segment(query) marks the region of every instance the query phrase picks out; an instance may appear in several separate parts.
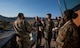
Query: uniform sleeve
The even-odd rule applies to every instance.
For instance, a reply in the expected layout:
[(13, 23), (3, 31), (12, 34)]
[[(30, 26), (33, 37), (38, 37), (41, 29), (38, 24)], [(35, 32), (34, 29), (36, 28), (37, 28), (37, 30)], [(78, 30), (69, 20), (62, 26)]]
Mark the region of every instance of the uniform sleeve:
[(63, 28), (62, 27), (59, 31), (58, 36), (56, 41), (58, 45), (62, 47), (64, 43), (65, 33), (66, 35), (66, 30)]
[(26, 21), (25, 22), (25, 28), (27, 32), (30, 32), (31, 30), (32, 29), (30, 24)]
[(64, 36), (62, 32), (59, 32), (58, 36), (56, 40), (56, 41), (59, 46), (63, 46), (63, 41), (62, 43), (63, 37)]
[(21, 31), (18, 27), (17, 23), (15, 22), (14, 21), (13, 26), (14, 29), (17, 33), (17, 31)]

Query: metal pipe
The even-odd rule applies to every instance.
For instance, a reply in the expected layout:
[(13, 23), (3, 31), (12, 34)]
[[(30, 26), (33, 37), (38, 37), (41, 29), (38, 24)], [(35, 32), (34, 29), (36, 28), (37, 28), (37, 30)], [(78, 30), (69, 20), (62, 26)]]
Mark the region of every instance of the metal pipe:
[(67, 10), (67, 6), (65, 0), (63, 0), (66, 11)]
[(60, 9), (61, 14), (63, 17), (62, 13), (63, 15), (62, 10), (60, 4), (60, 0), (58, 0), (58, 5)]

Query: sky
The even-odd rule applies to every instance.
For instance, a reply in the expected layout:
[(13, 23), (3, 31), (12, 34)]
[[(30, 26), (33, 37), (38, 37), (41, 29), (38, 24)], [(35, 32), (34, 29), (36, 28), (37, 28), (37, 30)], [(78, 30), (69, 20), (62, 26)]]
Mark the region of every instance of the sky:
[(19, 14), (17, 13), (24, 13), (25, 17), (33, 17), (37, 16), (41, 17), (45, 17), (47, 13), (51, 13), (53, 18), (55, 18), (57, 16), (61, 16), (60, 10), (58, 6), (58, 0), (0, 0), (0, 15), (2, 15), (6, 17), (15, 17)]

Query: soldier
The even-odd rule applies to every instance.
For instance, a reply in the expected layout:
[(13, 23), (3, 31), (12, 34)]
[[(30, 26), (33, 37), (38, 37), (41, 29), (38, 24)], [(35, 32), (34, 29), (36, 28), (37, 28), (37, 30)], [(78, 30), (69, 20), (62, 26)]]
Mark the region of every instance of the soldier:
[[(79, 37), (78, 37), (78, 29), (74, 22), (73, 22), (73, 19), (75, 19), (77, 16), (74, 15), (75, 14), (74, 11), (71, 10), (66, 10), (63, 15), (63, 18), (64, 18), (65, 22), (67, 22), (60, 28), (60, 30), (59, 30), (58, 38), (57, 39), (58, 48), (78, 48), (78, 41), (79, 41)], [(74, 16), (73, 15), (74, 15)]]
[(47, 29), (46, 33), (47, 31), (47, 36), (48, 44), (48, 48), (50, 48), (50, 44), (52, 37), (52, 29), (54, 26), (54, 24), (51, 18), (51, 14), (47, 14), (46, 17), (47, 18), (46, 25), (46, 31)]
[(36, 32), (37, 38), (37, 44), (36, 48), (40, 47), (38, 46), (41, 45), (41, 34), (40, 30), (39, 30), (42, 25), (41, 21), (40, 21), (38, 17), (39, 16), (35, 17), (34, 27)]
[(13, 26), (16, 32), (16, 36), (17, 34), (16, 39), (17, 43), (19, 46), (19, 48), (30, 48), (29, 35), (29, 31), (27, 30), (26, 23), (24, 18), (24, 14), (23, 13), (19, 13), (18, 16), (17, 20), (14, 22)]
[(45, 29), (46, 25), (44, 18), (41, 18), (41, 22), (44, 29)]
[(44, 18), (41, 18), (41, 22), (42, 24), (41, 28), (42, 32), (42, 37), (46, 38), (45, 37), (45, 34), (44, 33), (46, 25)]
[(52, 29), (53, 33), (52, 31), (53, 35), (53, 38), (55, 42), (57, 37), (58, 31), (59, 20), (57, 16), (54, 22), (54, 28)]
[(58, 28), (60, 29), (65, 23), (64, 19), (62, 18), (60, 22), (59, 23)]

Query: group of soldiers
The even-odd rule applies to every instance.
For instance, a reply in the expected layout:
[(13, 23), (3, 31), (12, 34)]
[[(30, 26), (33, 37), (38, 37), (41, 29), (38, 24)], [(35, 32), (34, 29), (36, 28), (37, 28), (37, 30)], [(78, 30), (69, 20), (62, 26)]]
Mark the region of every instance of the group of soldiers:
[[(66, 10), (66, 12), (65, 10), (61, 19), (61, 17), (57, 18), (57, 16), (55, 20), (57, 21), (54, 22), (51, 18), (52, 15), (49, 13), (50, 14), (46, 14), (46, 19), (41, 18), (41, 20), (38, 16), (36, 17), (35, 18), (35, 22), (33, 23), (33, 27), (35, 31), (37, 37), (36, 42), (36, 48), (40, 48), (39, 47), (41, 44), (41, 39), (44, 38), (45, 38), (46, 41), (47, 39), (48, 46), (45, 48), (52, 48), (50, 46), (51, 42), (50, 44), (52, 38), (54, 38), (54, 41), (56, 41), (56, 47), (54, 48), (79, 48), (80, 47), (79, 44), (79, 30), (80, 28), (74, 23), (73, 19), (76, 19), (78, 15), (76, 13), (75, 14), (73, 10)], [(29, 23), (25, 23), (28, 21), (25, 21), (24, 14), (23, 13), (19, 13), (18, 16), (17, 20), (14, 22), (13, 26), (16, 32), (16, 40), (19, 47), (20, 48), (31, 48), (30, 45), (30, 41), (29, 38), (30, 40), (29, 33), (33, 30), (31, 29), (26, 25)], [(46, 37), (44, 33), (44, 32), (46, 32)]]
[[(38, 46), (41, 45), (41, 39), (44, 38), (46, 39), (48, 43), (48, 47), (50, 48), (50, 43), (52, 36), (52, 29), (54, 26), (53, 20), (51, 18), (51, 14), (47, 14), (46, 17), (47, 21), (43, 20), (45, 19), (40, 19), (37, 17), (35, 17), (35, 20), (34, 27), (37, 33), (37, 47), (36, 48), (40, 47)], [(44, 32), (48, 33), (46, 35), (47, 36), (46, 38), (44, 33)], [(38, 42), (39, 42), (39, 43), (38, 44)]]

